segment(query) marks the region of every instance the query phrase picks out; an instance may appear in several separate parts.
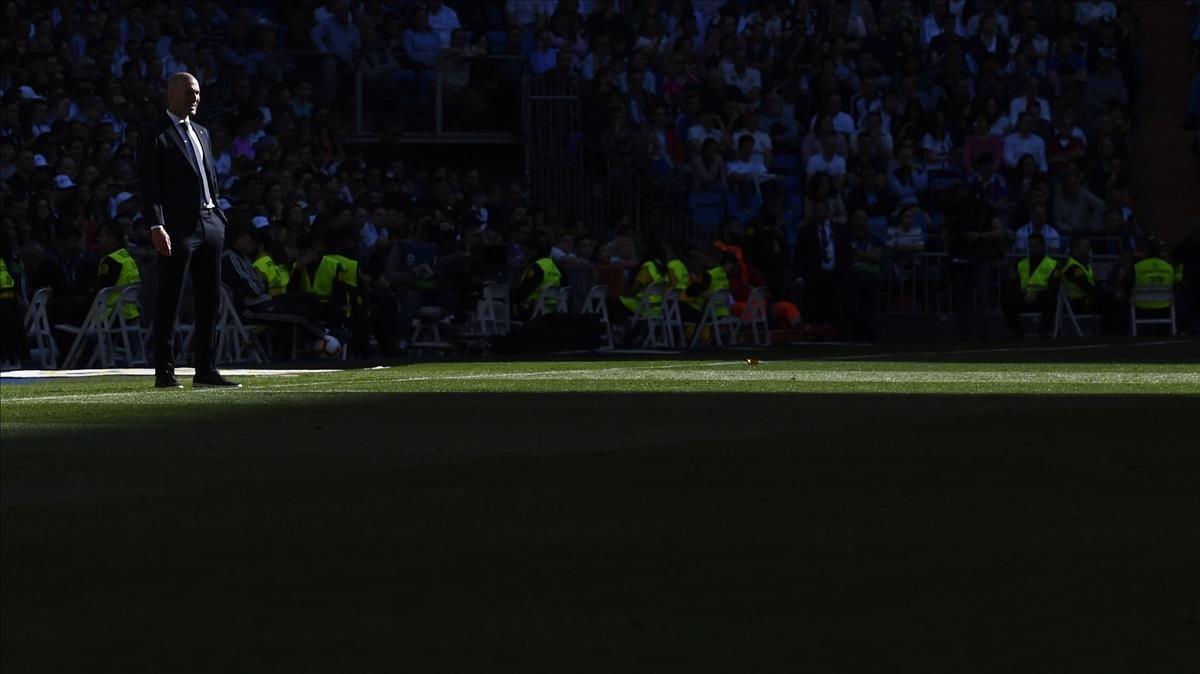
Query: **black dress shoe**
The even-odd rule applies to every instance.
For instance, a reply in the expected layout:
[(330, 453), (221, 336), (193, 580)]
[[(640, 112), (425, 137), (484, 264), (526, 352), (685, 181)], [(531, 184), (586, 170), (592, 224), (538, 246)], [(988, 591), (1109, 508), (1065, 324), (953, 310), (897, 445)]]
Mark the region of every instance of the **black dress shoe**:
[(178, 389), (183, 388), (181, 383), (176, 378), (173, 374), (167, 374), (163, 375), (156, 375), (155, 388), (161, 389), (172, 388)]
[(195, 375), (193, 379), (193, 388), (240, 388), (241, 384), (228, 380), (216, 371), (208, 373)]

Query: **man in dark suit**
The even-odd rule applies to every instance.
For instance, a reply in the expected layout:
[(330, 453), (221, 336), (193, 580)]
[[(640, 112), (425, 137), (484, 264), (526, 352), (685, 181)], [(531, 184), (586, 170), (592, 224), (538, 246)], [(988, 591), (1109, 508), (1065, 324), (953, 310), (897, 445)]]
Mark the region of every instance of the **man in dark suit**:
[(848, 236), (843, 226), (833, 222), (828, 216), (827, 207), (824, 202), (818, 201), (813, 204), (812, 220), (797, 231), (794, 267), (796, 274), (803, 283), (803, 303), (802, 312), (805, 321), (811, 323), (828, 323), (837, 328), (843, 337), (848, 336), (849, 324), (847, 314), (849, 274), (852, 262)]
[(157, 388), (182, 388), (174, 374), (174, 344), (175, 324), (184, 275), (189, 267), (194, 291), (195, 314), (193, 339), (195, 346), (195, 372), (193, 387), (239, 387), (225, 378), (215, 369), (215, 328), (220, 291), (221, 256), (227, 219), (217, 204), (218, 194), (208, 130), (192, 121), (200, 96), (199, 82), (189, 73), (176, 73), (169, 78), (167, 88), (167, 110), (141, 131), (138, 152), (141, 199), (155, 249), (158, 253), (158, 290), (153, 329)]

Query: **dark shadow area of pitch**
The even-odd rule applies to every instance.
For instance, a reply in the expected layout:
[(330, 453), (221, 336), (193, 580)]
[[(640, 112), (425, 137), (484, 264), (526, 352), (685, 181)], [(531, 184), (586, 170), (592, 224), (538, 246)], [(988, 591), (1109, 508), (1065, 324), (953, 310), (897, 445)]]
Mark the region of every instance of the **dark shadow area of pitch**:
[(781, 661), (800, 671), (1093, 671), (1184, 671), (1200, 644), (1200, 458), (1189, 430), (1200, 400), (1194, 396), (1047, 396), (640, 394), (383, 394), (324, 397), (302, 405), (178, 412), (131, 427), (5, 435), (0, 452), (3, 540), (0, 639), (5, 671), (374, 671), (621, 670), (761, 671)]

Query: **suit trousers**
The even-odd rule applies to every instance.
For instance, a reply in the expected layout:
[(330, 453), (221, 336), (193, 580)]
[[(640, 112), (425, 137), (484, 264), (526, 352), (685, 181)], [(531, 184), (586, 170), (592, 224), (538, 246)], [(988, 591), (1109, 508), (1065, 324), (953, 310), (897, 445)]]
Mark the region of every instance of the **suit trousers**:
[(158, 292), (154, 317), (153, 334), (156, 374), (173, 373), (175, 327), (185, 273), (190, 269), (194, 301), (194, 319), (192, 341), (194, 349), (196, 373), (202, 375), (215, 371), (215, 330), (220, 293), (221, 275), (221, 257), (224, 240), (224, 223), (214, 209), (201, 209), (197, 229), (181, 240), (172, 239), (172, 255), (158, 257)]

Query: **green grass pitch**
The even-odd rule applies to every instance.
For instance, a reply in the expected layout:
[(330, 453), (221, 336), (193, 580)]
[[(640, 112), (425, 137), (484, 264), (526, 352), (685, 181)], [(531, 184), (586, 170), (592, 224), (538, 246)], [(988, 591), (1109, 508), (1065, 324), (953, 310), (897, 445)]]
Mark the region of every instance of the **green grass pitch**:
[(827, 346), (668, 356), (566, 356), (516, 361), (434, 362), (284, 376), (243, 376), (240, 391), (154, 391), (145, 376), (0, 382), (0, 498), (2, 521), (0, 656), (4, 672), (478, 671), (1183, 672), (1200, 660), (1200, 344), (1182, 341), (1043, 344), (948, 348)]

